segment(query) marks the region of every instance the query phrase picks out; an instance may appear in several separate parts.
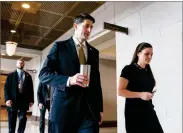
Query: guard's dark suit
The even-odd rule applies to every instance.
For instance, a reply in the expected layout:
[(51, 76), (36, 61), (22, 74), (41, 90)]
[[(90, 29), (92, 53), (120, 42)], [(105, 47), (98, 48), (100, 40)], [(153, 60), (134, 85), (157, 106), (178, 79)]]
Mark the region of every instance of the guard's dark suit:
[[(40, 82), (38, 88), (37, 95), (38, 101), (38, 105), (39, 103), (43, 104), (43, 108), (41, 109), (40, 110), (40, 120), (39, 127), (40, 133), (44, 133), (45, 129), (45, 116), (46, 110), (47, 108), (49, 112), (50, 110), (50, 103), (51, 95), (53, 94), (47, 94), (52, 92), (50, 91), (52, 90), (48, 91), (48, 89), (52, 89), (47, 86), (47, 85)], [(48, 133), (51, 133), (50, 128), (50, 124), (51, 124), (49, 120), (48, 123)]]
[[(9, 133), (15, 133), (16, 122), (17, 114), (18, 112), (19, 120), (19, 124), (18, 133), (23, 133), (25, 129), (27, 119), (26, 117), (26, 113), (29, 108), (29, 103), (34, 103), (34, 98), (33, 93), (34, 95), (33, 89), (33, 85), (32, 78), (30, 74), (24, 71), (25, 77), (23, 84), (23, 90), (21, 94), (18, 91), (18, 75), (17, 71), (13, 71), (15, 72), (10, 73), (7, 77), (4, 88), (5, 102), (8, 100), (11, 100), (13, 104), (12, 107), (7, 107), (8, 113), (9, 131)], [(19, 109), (19, 113), (18, 111)]]
[[(41, 70), (39, 76), (41, 82), (49, 85), (55, 89), (53, 95), (53, 99), (50, 116), (51, 121), (58, 124), (58, 129), (55, 133), (66, 133), (70, 132), (74, 133), (78, 130), (76, 126), (79, 122), (78, 120), (81, 116), (80, 114), (87, 112), (91, 115), (93, 119), (97, 121), (97, 125), (100, 118), (100, 112), (103, 112), (103, 102), (101, 85), (100, 81), (99, 64), (99, 54), (98, 50), (93, 47), (86, 42), (87, 52), (88, 53), (87, 64), (91, 65), (90, 83), (88, 88), (84, 88), (77, 86), (66, 87), (66, 84), (69, 76), (72, 76), (80, 72), (80, 65), (74, 42), (72, 38), (68, 39), (69, 40), (55, 42), (47, 57)], [(82, 108), (81, 106), (83, 103), (84, 100), (84, 105)]]

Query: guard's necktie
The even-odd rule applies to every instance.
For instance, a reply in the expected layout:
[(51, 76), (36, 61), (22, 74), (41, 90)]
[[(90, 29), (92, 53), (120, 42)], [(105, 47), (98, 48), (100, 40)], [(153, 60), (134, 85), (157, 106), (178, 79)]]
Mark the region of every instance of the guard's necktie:
[(82, 44), (78, 45), (80, 46), (79, 51), (79, 58), (80, 64), (86, 64), (86, 60), (83, 48), (83, 45)]
[(22, 93), (22, 88), (23, 90), (22, 86), (23, 88), (23, 74), (22, 70), (19, 74), (19, 85), (18, 89), (19, 87), (19, 92)]

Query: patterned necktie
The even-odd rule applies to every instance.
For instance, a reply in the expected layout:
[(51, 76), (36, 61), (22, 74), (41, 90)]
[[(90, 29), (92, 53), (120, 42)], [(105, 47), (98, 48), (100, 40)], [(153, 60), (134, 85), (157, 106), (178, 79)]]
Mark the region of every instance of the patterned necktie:
[(23, 73), (22, 70), (19, 74), (19, 86), (18, 89), (19, 87), (19, 92), (22, 93), (23, 81)]
[(86, 64), (86, 60), (83, 48), (83, 46), (84, 45), (80, 44), (79, 53), (79, 58), (80, 64)]

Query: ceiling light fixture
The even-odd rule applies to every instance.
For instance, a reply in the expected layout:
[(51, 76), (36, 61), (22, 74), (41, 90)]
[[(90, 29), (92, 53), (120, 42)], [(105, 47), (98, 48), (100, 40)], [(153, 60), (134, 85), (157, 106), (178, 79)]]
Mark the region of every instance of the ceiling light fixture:
[(8, 41), (6, 43), (6, 53), (10, 56), (11, 56), (15, 53), (17, 45), (17, 43), (16, 42)]
[(14, 30), (9, 31), (12, 33), (16, 33), (16, 31)]
[(23, 6), (22, 7), (26, 9), (30, 8), (30, 5), (25, 3), (21, 5)]
[(3, 56), (6, 54), (2, 53), (0, 54)]

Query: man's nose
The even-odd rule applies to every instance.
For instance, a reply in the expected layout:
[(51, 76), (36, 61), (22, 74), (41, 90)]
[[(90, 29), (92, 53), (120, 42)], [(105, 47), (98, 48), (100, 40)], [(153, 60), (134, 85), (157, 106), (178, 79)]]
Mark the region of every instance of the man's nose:
[(91, 26), (90, 28), (87, 28), (87, 31), (90, 33), (92, 30)]
[(152, 55), (150, 55), (147, 57), (151, 59), (152, 57)]

